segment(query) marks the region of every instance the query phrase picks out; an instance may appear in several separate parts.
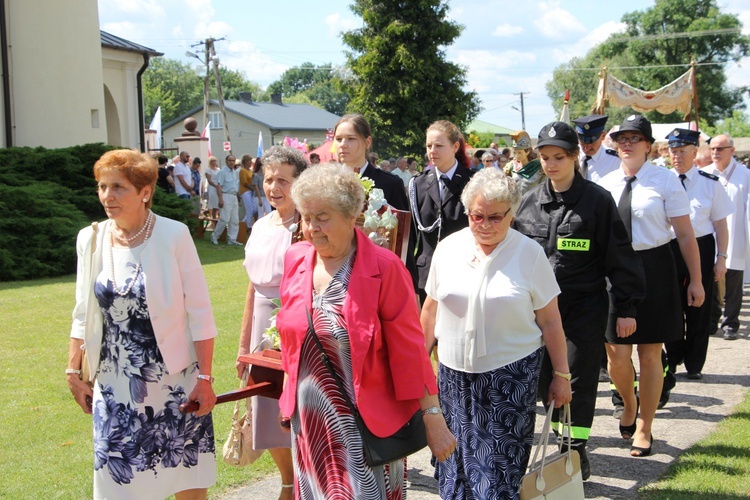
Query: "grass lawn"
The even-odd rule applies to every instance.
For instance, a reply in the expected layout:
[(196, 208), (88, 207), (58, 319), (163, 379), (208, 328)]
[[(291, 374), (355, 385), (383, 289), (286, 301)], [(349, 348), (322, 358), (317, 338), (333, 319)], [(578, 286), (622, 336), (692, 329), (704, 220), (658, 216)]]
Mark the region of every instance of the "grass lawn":
[[(4, 402), (0, 416), (0, 498), (48, 498), (83, 499), (92, 497), (93, 455), (91, 417), (83, 414), (70, 395), (63, 375), (67, 360), (68, 338), (74, 301), (74, 276), (60, 278), (7, 283), (0, 283), (0, 355), (0, 401)], [(239, 384), (234, 367), (239, 331), (247, 285), (247, 275), (242, 265), (243, 247), (213, 246), (207, 238), (196, 242), (204, 267), (219, 333), (215, 346), (214, 362), (215, 390), (219, 393), (237, 388)], [(268, 453), (250, 467), (234, 468), (226, 465), (220, 460), (221, 447), (229, 431), (233, 404), (216, 406), (214, 420), (218, 461), (218, 483), (209, 493), (213, 496), (275, 470), (273, 463)]]
[(639, 498), (654, 499), (726, 499), (747, 498), (750, 494), (750, 392), (747, 392), (743, 401), (734, 411), (732, 415), (723, 420), (711, 434), (691, 447), (672, 464), (663, 478), (656, 483), (645, 486), (639, 493)]

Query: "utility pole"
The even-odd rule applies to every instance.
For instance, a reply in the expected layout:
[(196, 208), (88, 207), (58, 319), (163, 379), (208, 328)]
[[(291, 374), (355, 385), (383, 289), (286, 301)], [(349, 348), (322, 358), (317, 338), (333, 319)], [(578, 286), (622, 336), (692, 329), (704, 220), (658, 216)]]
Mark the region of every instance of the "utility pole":
[(221, 84), (221, 78), (219, 70), (219, 59), (216, 55), (214, 42), (224, 40), (224, 38), (216, 39), (208, 37), (205, 41), (192, 44), (191, 47), (196, 47), (202, 45), (204, 48), (204, 58), (202, 59), (192, 52), (186, 52), (187, 56), (196, 58), (205, 64), (206, 70), (204, 78), (204, 88), (203, 127), (206, 128), (208, 121), (208, 113), (210, 90), (210, 75), (211, 69), (210, 64), (213, 60), (213, 68), (217, 89), (219, 106), (222, 117), (224, 136), (224, 141), (230, 142), (226, 111)]
[(520, 92), (516, 94), (513, 95), (519, 95), (520, 97), (520, 110), (522, 121), (522, 130), (526, 130), (525, 120), (524, 101), (524, 96), (525, 94), (529, 94), (531, 92)]
[[(222, 117), (224, 136), (225, 142), (230, 142), (229, 130), (228, 127), (226, 111), (223, 95), (220, 72), (219, 71), (219, 59), (216, 55), (216, 52), (214, 46), (214, 41), (219, 41), (225, 39), (223, 38), (217, 40), (210, 38), (206, 40), (206, 52), (210, 51), (210, 57), (213, 62), (214, 75), (216, 82), (219, 105)], [(229, 152), (231, 153), (231, 148)]]

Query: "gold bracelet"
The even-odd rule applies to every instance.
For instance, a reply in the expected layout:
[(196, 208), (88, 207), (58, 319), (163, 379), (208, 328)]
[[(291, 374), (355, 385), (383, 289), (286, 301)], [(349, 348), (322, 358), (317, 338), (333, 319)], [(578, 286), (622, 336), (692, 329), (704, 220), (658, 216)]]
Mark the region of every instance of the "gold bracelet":
[(554, 376), (558, 376), (568, 381), (571, 381), (572, 377), (572, 373), (565, 373), (555, 370), (553, 370), (553, 374)]

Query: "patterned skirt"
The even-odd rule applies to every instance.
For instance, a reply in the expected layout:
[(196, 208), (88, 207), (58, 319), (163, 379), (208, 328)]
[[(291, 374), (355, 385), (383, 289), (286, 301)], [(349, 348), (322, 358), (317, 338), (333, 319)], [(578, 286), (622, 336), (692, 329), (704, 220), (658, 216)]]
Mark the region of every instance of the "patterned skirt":
[(437, 462), (435, 476), (438, 480), (440, 497), (446, 499), (506, 499), (517, 498), (520, 480), (526, 470), (533, 441), (536, 412), (536, 399), (543, 347), (528, 356), (498, 369), (483, 373), (468, 373), (451, 369), (441, 364), (439, 368), (438, 380), (440, 400), (448, 427), (457, 438), (458, 444), (456, 451), (444, 463)]
[[(361, 438), (353, 415), (330, 372), (322, 362), (320, 352), (312, 337), (308, 334), (301, 349), (298, 372), (297, 407), (292, 419), (292, 447), (296, 484), (295, 498), (315, 500), (399, 500), (405, 497), (406, 464), (404, 459), (382, 466), (371, 467), (366, 464)], [(351, 259), (339, 271), (321, 295), (314, 295), (312, 316), (315, 330), (323, 347), (351, 400), (355, 401), (353, 387), (349, 335), (342, 309), (351, 272)]]

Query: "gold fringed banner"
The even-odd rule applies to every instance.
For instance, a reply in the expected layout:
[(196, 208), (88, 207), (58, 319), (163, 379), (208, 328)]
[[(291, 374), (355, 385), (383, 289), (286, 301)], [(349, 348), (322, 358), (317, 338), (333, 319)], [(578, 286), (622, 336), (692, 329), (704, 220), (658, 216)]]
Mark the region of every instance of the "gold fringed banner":
[(617, 107), (630, 107), (639, 112), (646, 112), (655, 110), (663, 114), (668, 114), (679, 110), (684, 115), (689, 114), (695, 91), (693, 75), (694, 68), (692, 68), (669, 84), (655, 91), (646, 91), (635, 88), (605, 73), (600, 79), (597, 107), (604, 103), (605, 98), (609, 100), (609, 105)]

